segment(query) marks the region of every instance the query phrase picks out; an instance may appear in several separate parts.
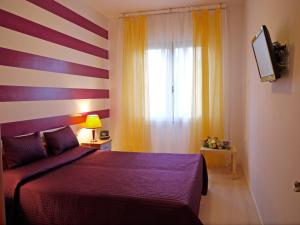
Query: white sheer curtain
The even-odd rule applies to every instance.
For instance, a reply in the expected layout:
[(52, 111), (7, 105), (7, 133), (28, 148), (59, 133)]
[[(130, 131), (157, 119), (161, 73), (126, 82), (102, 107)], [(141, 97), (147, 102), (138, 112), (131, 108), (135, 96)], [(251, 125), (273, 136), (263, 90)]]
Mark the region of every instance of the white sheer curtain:
[(193, 61), (193, 51), (192, 47), (193, 43), (192, 22), (192, 18), (191, 13), (177, 13), (175, 14), (154, 15), (148, 17), (148, 55), (147, 70), (149, 78), (150, 114), (152, 149), (155, 152), (187, 153), (189, 145), (190, 120), (192, 109), (192, 102)]

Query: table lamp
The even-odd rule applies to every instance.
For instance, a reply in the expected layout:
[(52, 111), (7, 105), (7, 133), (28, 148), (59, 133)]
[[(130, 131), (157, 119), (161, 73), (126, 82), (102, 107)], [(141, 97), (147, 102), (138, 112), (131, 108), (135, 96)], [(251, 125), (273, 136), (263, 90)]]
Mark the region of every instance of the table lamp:
[(92, 138), (91, 142), (97, 142), (97, 140), (95, 138), (95, 129), (97, 128), (101, 128), (102, 126), (101, 120), (100, 119), (98, 115), (88, 115), (86, 119), (85, 126), (85, 128), (90, 129), (92, 129), (92, 134), (93, 140)]

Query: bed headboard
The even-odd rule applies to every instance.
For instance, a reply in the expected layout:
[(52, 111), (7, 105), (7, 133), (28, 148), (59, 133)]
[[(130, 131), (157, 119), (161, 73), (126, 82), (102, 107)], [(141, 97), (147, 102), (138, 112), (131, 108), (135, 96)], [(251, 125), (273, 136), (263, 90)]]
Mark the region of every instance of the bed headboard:
[(16, 136), (39, 131), (43, 131), (65, 126), (68, 125), (72, 125), (79, 124), (84, 122), (87, 114), (98, 114), (102, 119), (107, 118), (110, 116), (109, 108), (104, 110), (94, 111), (86, 113), (70, 115), (66, 115), (51, 117), (37, 119), (21, 121), (5, 123), (1, 124), (1, 132), (0, 130), (1, 137), (4, 136)]

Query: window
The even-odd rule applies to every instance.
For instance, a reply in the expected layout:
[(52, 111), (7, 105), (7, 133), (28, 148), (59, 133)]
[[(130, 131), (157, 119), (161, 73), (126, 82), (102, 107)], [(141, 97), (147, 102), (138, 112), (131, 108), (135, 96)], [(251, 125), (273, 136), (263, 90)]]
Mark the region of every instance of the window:
[(192, 47), (174, 47), (173, 42), (169, 48), (153, 49), (148, 49), (148, 66), (150, 109), (150, 120), (153, 121), (173, 121), (172, 122), (184, 120), (189, 120), (191, 116), (193, 71), (193, 52)]

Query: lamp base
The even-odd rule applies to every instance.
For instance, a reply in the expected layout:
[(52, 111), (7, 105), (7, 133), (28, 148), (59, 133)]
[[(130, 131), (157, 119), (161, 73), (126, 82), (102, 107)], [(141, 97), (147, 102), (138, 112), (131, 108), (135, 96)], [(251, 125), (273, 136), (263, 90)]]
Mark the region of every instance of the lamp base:
[(92, 129), (92, 140), (89, 142), (97, 142), (97, 139), (95, 139), (95, 129)]

